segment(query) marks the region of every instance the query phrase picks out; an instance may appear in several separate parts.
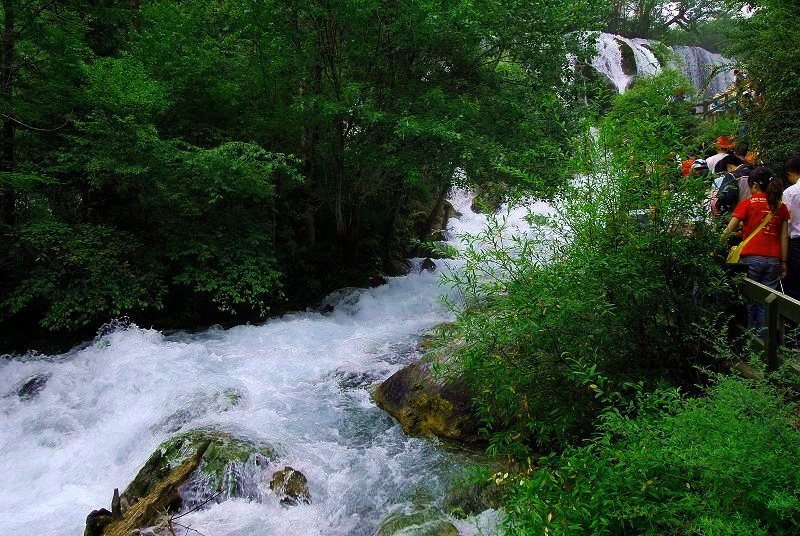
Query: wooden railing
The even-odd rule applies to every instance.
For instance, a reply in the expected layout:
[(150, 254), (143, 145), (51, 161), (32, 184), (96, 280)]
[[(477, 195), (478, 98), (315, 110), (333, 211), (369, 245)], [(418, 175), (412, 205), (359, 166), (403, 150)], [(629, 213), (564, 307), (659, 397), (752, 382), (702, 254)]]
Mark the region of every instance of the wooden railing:
[(800, 325), (800, 301), (790, 297), (776, 290), (754, 281), (744, 278), (741, 289), (744, 295), (753, 301), (760, 302), (765, 305), (765, 321), (766, 335), (764, 341), (764, 357), (768, 372), (777, 369), (781, 358), (779, 350), (784, 339), (785, 325), (785, 320), (788, 319)]

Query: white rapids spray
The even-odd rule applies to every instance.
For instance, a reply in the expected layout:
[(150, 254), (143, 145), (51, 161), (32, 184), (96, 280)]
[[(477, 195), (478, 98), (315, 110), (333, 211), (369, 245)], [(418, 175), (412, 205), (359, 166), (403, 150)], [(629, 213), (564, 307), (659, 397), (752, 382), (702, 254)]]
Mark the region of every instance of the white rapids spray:
[[(0, 359), (0, 534), (72, 535), (81, 533), (87, 512), (109, 504), (112, 489), (125, 487), (159, 443), (178, 431), (211, 426), (275, 445), (282, 457), (273, 471), (287, 463), (307, 475), (313, 503), (285, 509), (272, 494), (263, 493), (269, 474), (250, 484), (253, 500), (231, 499), (191, 514), (182, 520), (208, 536), (372, 534), (385, 515), (410, 506), (419, 496), (438, 497), (461, 470), (481, 459), (480, 453), (450, 447), (431, 439), (405, 437), (398, 424), (371, 402), (370, 387), (417, 357), (414, 348), (420, 333), (451, 318), (436, 300), (443, 291), (437, 274), (417, 270), (418, 261), (409, 276), (393, 278), (378, 288), (340, 291), (330, 298), (337, 304), (333, 313), (303, 312), (284, 316), (261, 325), (209, 330), (199, 334), (164, 335), (158, 331), (133, 327), (115, 329), (86, 346), (58, 356), (8, 356)], [(456, 190), (451, 201), (462, 216), (451, 220), (449, 234), (478, 233), (486, 224), (486, 217), (470, 210), (471, 195)], [(22, 401), (14, 390), (37, 373), (50, 376), (39, 395)], [(474, 520), (454, 521), (463, 535), (476, 532), (476, 523), (491, 525), (491, 512)], [(516, 229), (524, 228), (523, 209), (509, 211), (509, 223)], [(444, 261), (436, 261), (439, 271), (449, 269)], [(546, 205), (534, 205), (533, 210), (545, 211)]]

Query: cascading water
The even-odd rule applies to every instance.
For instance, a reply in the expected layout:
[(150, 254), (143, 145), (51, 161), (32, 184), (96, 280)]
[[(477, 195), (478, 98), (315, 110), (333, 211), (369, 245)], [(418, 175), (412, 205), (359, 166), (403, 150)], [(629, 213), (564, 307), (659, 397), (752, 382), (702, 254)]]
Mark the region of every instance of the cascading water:
[[(307, 476), (313, 503), (285, 508), (274, 495), (264, 492), (269, 476), (246, 464), (234, 469), (245, 472), (243, 498), (230, 499), (192, 513), (181, 521), (210, 536), (373, 534), (381, 519), (425, 497), (440, 497), (455, 473), (483, 458), (479, 452), (458, 449), (431, 439), (406, 437), (398, 425), (371, 402), (370, 387), (417, 357), (415, 347), (419, 335), (433, 326), (452, 319), (436, 300), (442, 292), (437, 274), (413, 269), (409, 276), (392, 278), (384, 286), (335, 293), (333, 313), (299, 312), (255, 326), (208, 330), (199, 334), (168, 335), (134, 326), (115, 328), (84, 347), (56, 356), (7, 356), (0, 360), (0, 522), (0, 534), (79, 535), (88, 511), (108, 505), (112, 489), (125, 487), (157, 446), (177, 431), (209, 426), (272, 445), (281, 453), (280, 466), (290, 465)], [(486, 217), (470, 210), (471, 196), (456, 190), (452, 201), (461, 216), (450, 221), (451, 242), (458, 248), (457, 233), (477, 233), (486, 226)], [(15, 392), (24, 381), (38, 375), (42, 378), (37, 395), (22, 399)], [(475, 523), (492, 524), (492, 512), (469, 521), (454, 521), (463, 535), (475, 532)], [(524, 227), (524, 208), (510, 211), (511, 230)], [(438, 270), (457, 269), (452, 262), (437, 261)]]
[(636, 75), (642, 77), (654, 76), (660, 73), (662, 69), (659, 61), (651, 49), (652, 43), (646, 39), (632, 38), (634, 39), (621, 38), (621, 41), (625, 43), (630, 47), (634, 54), (636, 66)]
[(671, 48), (681, 59), (678, 65), (698, 89), (705, 87), (704, 97), (712, 97), (727, 90), (736, 81), (733, 72), (728, 68), (721, 69), (711, 77), (713, 71), (730, 64), (729, 60), (722, 56), (699, 47), (677, 46)]
[(633, 76), (626, 73), (623, 67), (623, 60), (622, 53), (617, 36), (605, 33), (601, 33), (596, 44), (597, 54), (593, 57), (592, 66), (599, 72), (606, 76), (614, 85), (619, 93), (623, 93), (632, 81)]
[[(656, 43), (646, 39), (628, 38), (606, 33), (600, 33), (596, 43), (596, 54), (592, 61), (592, 67), (610, 80), (619, 93), (624, 93), (636, 77), (645, 77), (657, 75), (663, 70), (664, 66), (653, 51)], [(734, 81), (733, 72), (727, 67), (731, 62), (722, 56), (698, 47), (675, 46), (670, 48), (676, 56), (675, 60), (669, 62), (668, 66), (682, 71), (698, 90), (704, 89), (704, 97), (711, 97), (725, 91)], [(634, 66), (626, 65), (623, 47), (632, 53)], [(719, 70), (713, 77), (708, 80), (714, 70)]]

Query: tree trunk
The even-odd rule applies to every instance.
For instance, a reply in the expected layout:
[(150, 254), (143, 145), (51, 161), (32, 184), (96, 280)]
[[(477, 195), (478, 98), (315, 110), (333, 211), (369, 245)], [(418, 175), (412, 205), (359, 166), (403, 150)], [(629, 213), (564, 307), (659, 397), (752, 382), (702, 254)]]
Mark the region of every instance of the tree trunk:
[(426, 219), (425, 224), (425, 228), (421, 230), (420, 237), (419, 235), (420, 240), (426, 240), (430, 237), (433, 225), (442, 212), (445, 200), (450, 189), (450, 185), (446, 185), (441, 191), (432, 210)]
[[(14, 81), (15, 41), (15, 23), (14, 0), (3, 0), (2, 2), (5, 18), (0, 50), (0, 60), (2, 76), (2, 87), (0, 91), (5, 112), (2, 118), (2, 152), (0, 164), (0, 171), (10, 173), (14, 172), (15, 124), (7, 114), (12, 114), (12, 105)], [(4, 224), (13, 225), (16, 220), (16, 196), (13, 188), (10, 183), (6, 187), (0, 199), (0, 205), (2, 205), (2, 217)]]
[(334, 153), (333, 157), (334, 191), (334, 212), (337, 235), (339, 242), (343, 244), (346, 238), (347, 232), (347, 226), (344, 219), (343, 200), (344, 158), (344, 121), (340, 118), (336, 118), (334, 125)]
[(385, 223), (383, 241), (383, 254), (385, 263), (391, 258), (392, 248), (395, 240), (397, 224), (399, 219), (399, 215), (403, 204), (403, 191), (402, 178), (398, 176), (393, 178), (393, 187), (391, 191), (391, 208)]

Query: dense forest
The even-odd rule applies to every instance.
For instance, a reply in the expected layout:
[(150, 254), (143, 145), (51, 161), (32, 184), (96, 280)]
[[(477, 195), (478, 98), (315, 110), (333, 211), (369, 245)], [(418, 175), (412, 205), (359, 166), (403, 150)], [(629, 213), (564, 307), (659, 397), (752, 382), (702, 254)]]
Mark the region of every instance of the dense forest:
[[(121, 2), (13, 1), (3, 3), (3, 209), (0, 319), (4, 335), (17, 330), (92, 331), (110, 318), (125, 315), (140, 323), (182, 328), (260, 319), (271, 311), (304, 306), (336, 287), (365, 283), (373, 274), (400, 274), (416, 240), (423, 240), (457, 170), (472, 184), (519, 182), (533, 173), (542, 184), (558, 183), (558, 162), (575, 119), (569, 94), (559, 91), (569, 51), (579, 51), (578, 33), (585, 23), (566, 5), (539, 6), (537, 2), (482, 2), (475, 4), (348, 2)], [(593, 13), (589, 0), (578, 12)]]
[[(469, 392), (459, 398), (470, 418), (470, 440), (485, 447), (492, 461), (476, 467), (463, 485), (474, 494), (435, 520), (448, 536), (470, 501), (496, 512), (499, 529), (508, 534), (796, 534), (800, 516), (800, 388), (790, 366), (768, 371), (751, 334), (731, 334), (731, 313), (742, 302), (736, 279), (724, 268), (721, 235), (727, 221), (708, 216), (710, 178), (680, 173), (680, 159), (714, 151), (717, 140), (732, 138), (741, 155), (751, 153), (784, 181), (786, 159), (800, 153), (800, 4), (795, 0), (222, 0), (0, 0), (0, 146), (0, 351), (5, 369), (18, 374), (2, 426), (36, 439), (35, 449), (59, 449), (65, 437), (137, 436), (94, 455), (120, 480), (162, 441), (164, 456), (176, 454), (194, 425), (225, 413), (227, 424), (275, 418), (292, 433), (309, 414), (316, 417), (304, 440), (335, 422), (335, 433), (318, 440), (333, 452), (345, 442), (346, 458), (378, 445), (382, 457), (358, 467), (375, 484), (391, 479), (373, 468), (404, 457), (362, 430), (317, 391), (291, 390), (335, 379), (335, 395), (359, 388), (361, 411), (379, 379), (413, 369), (412, 391), (434, 397), (412, 411), (415, 426), (425, 411), (453, 410), (421, 385)], [(438, 265), (445, 312), (401, 301), (427, 276), (373, 295), (363, 310), (344, 307), (284, 320), (279, 314), (316, 306), (327, 293), (345, 287), (377, 287), (409, 271), (408, 257), (452, 257), (452, 265)], [(590, 69), (599, 31), (644, 41), (661, 63), (651, 76), (633, 76), (623, 93)], [(719, 70), (736, 71), (734, 87), (711, 102), (674, 65), (668, 46), (702, 47), (727, 59)], [(438, 243), (454, 187), (476, 194), (468, 215), (488, 224), (455, 247)], [(94, 342), (38, 367), (36, 349), (54, 352), (91, 338), (101, 326), (122, 317), (131, 320), (100, 332)], [(432, 326), (417, 364), (385, 355)], [(387, 499), (340, 510), (375, 530)], [(525, 232), (509, 231), (510, 211), (546, 201), (548, 211), (524, 216)], [(34, 411), (41, 401), (70, 416), (54, 424)], [(348, 472), (311, 474), (313, 494)], [(191, 330), (251, 323), (264, 332), (212, 329), (191, 339)], [(329, 356), (362, 369), (323, 373)], [(750, 380), (730, 373), (732, 363), (747, 363)], [(47, 389), (63, 389), (60, 398), (35, 401)], [(128, 419), (126, 403), (153, 421)], [(335, 457), (325, 450), (313, 458), (320, 467)], [(108, 406), (117, 427), (101, 430)], [(55, 367), (71, 359), (85, 365), (64, 371)], [(381, 307), (393, 300), (402, 304), (389, 317)], [(450, 463), (435, 450), (433, 471)], [(364, 351), (373, 336), (382, 350)], [(330, 533), (348, 533), (340, 519)], [(237, 361), (252, 354), (258, 365)]]

